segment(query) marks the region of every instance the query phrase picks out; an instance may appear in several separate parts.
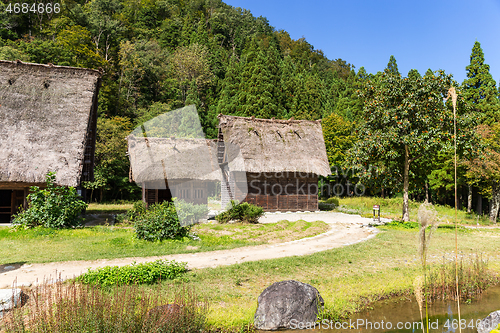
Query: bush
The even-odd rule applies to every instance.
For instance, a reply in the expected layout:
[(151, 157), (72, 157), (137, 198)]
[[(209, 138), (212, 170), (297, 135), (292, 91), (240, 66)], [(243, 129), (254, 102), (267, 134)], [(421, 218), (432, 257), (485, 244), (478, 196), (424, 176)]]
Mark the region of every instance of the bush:
[(132, 222), (139, 217), (143, 215), (146, 211), (146, 204), (141, 200), (142, 201), (137, 201), (133, 203), (133, 208), (127, 211), (126, 215), (128, 222)]
[(226, 211), (214, 217), (220, 223), (227, 223), (232, 220), (234, 220), (246, 223), (258, 223), (259, 218), (265, 214), (263, 208), (257, 206), (246, 202), (240, 203), (235, 202), (237, 201), (231, 201), (230, 208)]
[(195, 224), (202, 218), (206, 217), (208, 213), (208, 205), (198, 205), (190, 203), (180, 200), (174, 198), (174, 201), (178, 217), (181, 224), (183, 226)]
[(339, 205), (339, 199), (336, 197), (331, 197), (326, 200), (326, 203), (335, 205), (337, 208)]
[(88, 272), (76, 278), (77, 281), (88, 284), (104, 286), (138, 284), (151, 284), (163, 279), (175, 279), (187, 271), (186, 267), (186, 263), (180, 263), (173, 261), (170, 262), (166, 260), (159, 260), (147, 263), (135, 264), (120, 267), (116, 266), (109, 266), (93, 270), (89, 269)]
[(35, 185), (29, 189), (32, 193), (27, 196), (28, 204), (28, 208), (20, 211), (17, 215), (14, 216), (13, 224), (23, 226), (26, 228), (32, 228), (38, 226), (43, 226), (49, 228), (63, 228), (81, 226), (83, 219), (79, 216), (88, 206), (78, 195), (75, 188), (71, 187), (61, 187), (55, 185), (55, 173), (49, 172), (46, 177), (47, 189), (41, 189)]
[(190, 226), (181, 226), (174, 204), (167, 202), (160, 203), (156, 203), (150, 206), (149, 209), (139, 216), (134, 221), (134, 226), (137, 238), (149, 241), (161, 241), (167, 239), (172, 239), (187, 236), (190, 230)]

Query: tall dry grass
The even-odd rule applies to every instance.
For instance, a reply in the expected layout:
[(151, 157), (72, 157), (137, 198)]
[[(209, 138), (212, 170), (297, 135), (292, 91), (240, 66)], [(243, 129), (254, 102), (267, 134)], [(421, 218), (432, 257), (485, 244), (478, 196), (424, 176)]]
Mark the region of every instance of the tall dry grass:
[(105, 333), (138, 332), (199, 332), (204, 329), (208, 305), (206, 301), (200, 301), (193, 289), (182, 288), (174, 292), (169, 302), (166, 295), (160, 288), (154, 292), (147, 292), (137, 286), (124, 286), (106, 290), (87, 285), (55, 283), (51, 285), (47, 284), (35, 287), (28, 293), (29, 299), (26, 305), (8, 313), (4, 319), (4, 328), (6, 332), (51, 332), (55, 333), (78, 332), (101, 332)]

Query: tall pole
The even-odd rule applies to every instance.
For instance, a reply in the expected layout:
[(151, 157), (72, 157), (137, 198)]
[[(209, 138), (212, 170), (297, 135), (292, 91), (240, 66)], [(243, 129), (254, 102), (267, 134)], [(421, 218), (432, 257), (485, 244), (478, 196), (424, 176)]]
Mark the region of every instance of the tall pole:
[(455, 263), (456, 269), (455, 274), (456, 280), (456, 284), (457, 304), (458, 312), (459, 332), (461, 333), (461, 328), (460, 321), (461, 323), (460, 304), (460, 300), (458, 278), (458, 236), (457, 213), (458, 206), (457, 185), (457, 144), (456, 121), (456, 107), (457, 95), (454, 87), (450, 87), (447, 98), (450, 97), (452, 98), (453, 109), (454, 123), (454, 172), (455, 206), (455, 247), (456, 245), (455, 254)]

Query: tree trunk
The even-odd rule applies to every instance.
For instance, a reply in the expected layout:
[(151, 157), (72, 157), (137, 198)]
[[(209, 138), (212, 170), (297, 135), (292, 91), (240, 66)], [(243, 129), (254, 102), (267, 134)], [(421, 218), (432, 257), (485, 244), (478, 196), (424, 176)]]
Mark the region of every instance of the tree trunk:
[(425, 202), (428, 203), (430, 198), (429, 197), (429, 185), (428, 180), (426, 180), (425, 185)]
[(467, 213), (471, 213), (472, 207), (472, 186), (470, 185), (468, 185), (468, 198)]
[(496, 223), (497, 217), (499, 212), (500, 204), (500, 183), (497, 182), (492, 185), (492, 195), (490, 207), (490, 217), (489, 217), (491, 222)]
[(410, 221), (409, 220), (409, 199), (408, 195), (409, 187), (409, 156), (408, 147), (409, 146), (405, 145), (405, 154), (404, 175), (404, 179), (403, 200), (403, 205), (402, 218), (404, 222)]
[(478, 194), (477, 211), (478, 215), (482, 215), (483, 214), (482, 211), (482, 195), (480, 194)]

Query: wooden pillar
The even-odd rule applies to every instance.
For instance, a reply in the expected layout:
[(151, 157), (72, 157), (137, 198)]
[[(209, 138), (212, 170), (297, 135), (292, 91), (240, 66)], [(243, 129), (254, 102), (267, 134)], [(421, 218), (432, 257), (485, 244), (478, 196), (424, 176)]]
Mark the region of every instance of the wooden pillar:
[(28, 208), (28, 204), (27, 197), (29, 194), (29, 188), (26, 187), (22, 190), (24, 190), (24, 198), (23, 205), (24, 209), (27, 209)]
[(10, 213), (11, 215), (15, 214), (16, 209), (15, 205), (16, 199), (16, 193), (13, 189), (11, 195), (11, 213)]

